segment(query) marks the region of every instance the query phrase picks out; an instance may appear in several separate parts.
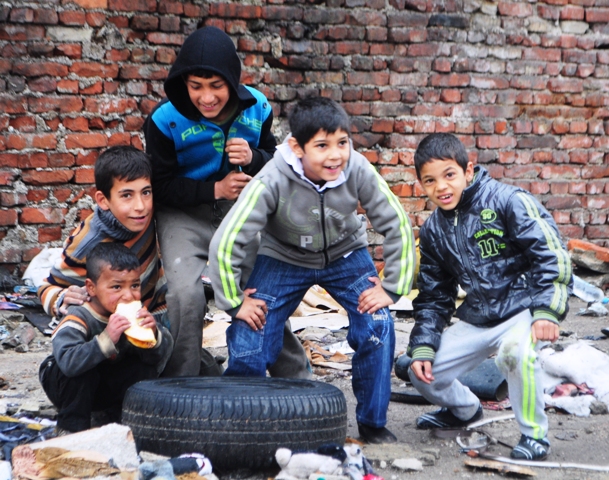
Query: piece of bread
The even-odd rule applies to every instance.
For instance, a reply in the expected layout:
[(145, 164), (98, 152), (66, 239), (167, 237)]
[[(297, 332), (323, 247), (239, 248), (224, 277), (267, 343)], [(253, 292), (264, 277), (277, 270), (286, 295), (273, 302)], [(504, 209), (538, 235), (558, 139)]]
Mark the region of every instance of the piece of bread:
[(125, 317), (130, 321), (131, 325), (124, 333), (128, 341), (137, 347), (142, 348), (153, 348), (156, 344), (156, 338), (152, 329), (150, 328), (141, 327), (138, 323), (137, 313), (142, 307), (141, 301), (134, 301), (127, 304), (118, 304), (115, 312)]

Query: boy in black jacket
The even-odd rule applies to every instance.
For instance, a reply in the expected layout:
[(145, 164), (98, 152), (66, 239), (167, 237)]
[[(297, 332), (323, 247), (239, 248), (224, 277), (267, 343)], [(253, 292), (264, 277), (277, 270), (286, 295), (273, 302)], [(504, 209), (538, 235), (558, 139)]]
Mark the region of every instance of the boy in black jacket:
[[(186, 39), (164, 85), (167, 98), (157, 105), (145, 123), (146, 150), (151, 156), (153, 171), (152, 185), (154, 194), (157, 229), (168, 286), (166, 299), (175, 349), (163, 376), (198, 375), (202, 366), (201, 355), (209, 356), (201, 347), (206, 304), (205, 292), (201, 277), (208, 265), (210, 241), (222, 219), (242, 190), (274, 154), (276, 141), (271, 131), (273, 116), (271, 105), (261, 92), (240, 84), (241, 64), (231, 37), (216, 27), (205, 27), (194, 32)], [(284, 334), (284, 351), (270, 372), (273, 376), (307, 378), (310, 374), (304, 349), (287, 325)], [(249, 272), (253, 266), (259, 242), (254, 241), (248, 246)]]
[[(414, 386), (431, 402), (443, 408), (417, 418), (417, 428), (460, 428), (482, 417), (482, 407), (477, 397), (456, 378), (474, 368), (491, 354), (498, 352), (496, 363), (508, 381), (510, 399), (522, 436), (510, 456), (521, 459), (544, 460), (549, 452), (548, 423), (544, 410), (543, 390), (537, 353), (541, 342), (557, 340), (559, 331), (558, 323), (567, 313), (572, 282), (571, 263), (552, 217), (534, 197), (524, 190), (494, 181), (483, 168), (472, 164), (462, 143), (451, 134), (431, 134), (421, 142), (415, 154), (415, 167), (419, 181), (431, 201), (438, 206), (420, 230), (420, 271), (418, 279), (419, 294), (414, 303), (415, 326), (410, 337), (409, 351), (412, 361), (409, 373)], [(457, 310), (455, 316), (462, 320), (443, 332), (454, 313), (458, 284), (468, 293), (464, 302)]]

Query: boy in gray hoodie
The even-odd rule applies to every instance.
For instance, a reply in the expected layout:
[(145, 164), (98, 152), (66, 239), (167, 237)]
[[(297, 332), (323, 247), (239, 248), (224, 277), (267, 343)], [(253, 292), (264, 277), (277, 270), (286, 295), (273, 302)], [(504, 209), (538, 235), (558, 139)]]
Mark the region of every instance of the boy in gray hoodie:
[[(232, 40), (227, 34), (215, 27), (205, 27), (194, 32), (186, 39), (164, 85), (167, 98), (157, 105), (145, 122), (146, 151), (150, 154), (153, 173), (152, 181), (158, 234), (168, 286), (166, 299), (172, 334), (175, 340), (174, 351), (163, 376), (189, 376), (221, 373), (213, 368), (213, 356), (201, 348), (203, 327), (206, 310), (206, 296), (201, 277), (207, 267), (210, 240), (224, 215), (251, 179), (274, 154), (276, 141), (271, 131), (273, 115), (269, 102), (261, 92), (240, 84), (241, 64)], [(307, 378), (310, 374), (304, 349), (290, 329), (286, 327), (285, 338), (287, 346), (277, 364), (270, 369), (273, 376)], [(247, 249), (251, 269), (258, 245), (257, 239), (253, 239)]]
[[(347, 340), (355, 352), (353, 359), (353, 389), (358, 402), (356, 412), (360, 436), (368, 443), (396, 442), (396, 438), (385, 426), (390, 393), (390, 378), (395, 342), (392, 318), (387, 307), (410, 290), (415, 266), (413, 235), (408, 217), (397, 198), (367, 159), (352, 149), (349, 134), (350, 128), (348, 116), (338, 104), (327, 98), (312, 97), (298, 102), (290, 118), (291, 136), (278, 148), (274, 158), (251, 180), (221, 224), (211, 243), (210, 273), (218, 307), (227, 311), (234, 319), (227, 332), (230, 362), (224, 375), (247, 376), (264, 376), (267, 368), (275, 362), (282, 348), (282, 327), (310, 287), (317, 284), (326, 289), (348, 312), (350, 324)], [(367, 248), (366, 220), (356, 213), (360, 204), (376, 231), (384, 236), (385, 277), (381, 283)], [(262, 236), (258, 257), (245, 289), (241, 288), (244, 262), (247, 258), (247, 246), (259, 232)]]

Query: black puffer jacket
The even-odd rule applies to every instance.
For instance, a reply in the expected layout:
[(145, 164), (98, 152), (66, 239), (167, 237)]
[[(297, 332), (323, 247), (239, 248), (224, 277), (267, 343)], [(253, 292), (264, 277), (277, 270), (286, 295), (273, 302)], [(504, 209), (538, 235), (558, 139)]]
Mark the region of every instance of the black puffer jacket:
[(476, 166), (474, 182), (464, 192), (459, 204), (454, 211), (435, 210), (422, 227), (420, 233), (421, 264), (418, 280), (419, 294), (413, 303), (416, 323), (411, 335), (409, 349), (411, 353), (418, 347), (431, 347), (435, 353), (438, 349), (442, 332), (454, 313), (458, 284), (468, 293), (465, 300), (454, 315), (467, 323), (488, 327), (501, 323), (527, 308), (531, 310), (534, 319), (562, 320), (568, 311), (568, 298), (572, 289), (571, 260), (560, 239), (556, 224), (545, 208), (529, 193), (522, 189), (493, 180), (486, 170)]

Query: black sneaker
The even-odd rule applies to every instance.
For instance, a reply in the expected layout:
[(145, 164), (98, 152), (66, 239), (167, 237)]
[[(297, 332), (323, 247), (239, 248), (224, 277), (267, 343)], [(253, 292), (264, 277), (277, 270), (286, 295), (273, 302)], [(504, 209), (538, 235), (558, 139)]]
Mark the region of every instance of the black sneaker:
[(384, 444), (397, 443), (397, 439), (394, 434), (384, 427), (373, 427), (362, 424), (358, 422), (358, 429), (360, 437), (365, 443), (372, 444)]
[(480, 404), (475, 414), (469, 420), (462, 420), (455, 416), (448, 408), (444, 407), (436, 411), (425, 414), (418, 417), (416, 423), (418, 429), (423, 429), (462, 428), (482, 418), (483, 414), (482, 404)]
[(513, 459), (532, 460), (545, 460), (550, 452), (550, 444), (544, 439), (537, 440), (523, 434), (520, 439), (519, 443), (515, 446), (510, 455)]

